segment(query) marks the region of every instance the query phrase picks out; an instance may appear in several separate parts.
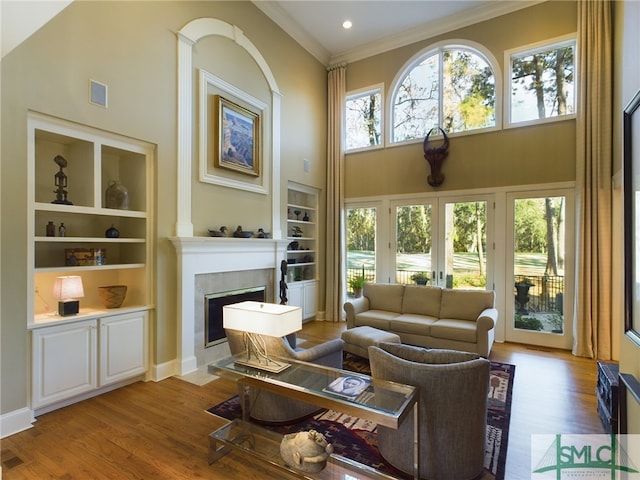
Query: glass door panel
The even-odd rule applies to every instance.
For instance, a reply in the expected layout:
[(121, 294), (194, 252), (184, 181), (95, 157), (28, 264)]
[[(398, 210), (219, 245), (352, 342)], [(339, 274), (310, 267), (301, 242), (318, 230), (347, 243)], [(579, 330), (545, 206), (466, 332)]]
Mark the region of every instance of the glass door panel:
[(361, 281), (376, 282), (376, 217), (377, 209), (373, 207), (355, 207), (346, 209), (346, 264), (347, 296), (361, 296)]
[(441, 261), (437, 273), (437, 284), (443, 287), (468, 289), (472, 288), (487, 289), (487, 200), (478, 201), (460, 201), (456, 202), (446, 201), (441, 203), (444, 236), (440, 250)]
[(392, 282), (403, 284), (417, 283), (422, 285), (431, 284), (434, 273), (432, 258), (432, 204), (418, 204), (416, 205), (400, 205), (395, 207), (395, 223), (396, 227), (395, 238), (395, 279), (392, 278)]
[(567, 325), (568, 319), (566, 298), (571, 298), (567, 293), (569, 275), (573, 265), (566, 259), (567, 231), (567, 196), (550, 193), (548, 197), (537, 195), (511, 199), (512, 237), (509, 242), (512, 256), (509, 268), (512, 273), (512, 283), (507, 283), (507, 291), (511, 290), (507, 296), (507, 315), (506, 335), (508, 340), (564, 348), (570, 348), (572, 341), (571, 328)]

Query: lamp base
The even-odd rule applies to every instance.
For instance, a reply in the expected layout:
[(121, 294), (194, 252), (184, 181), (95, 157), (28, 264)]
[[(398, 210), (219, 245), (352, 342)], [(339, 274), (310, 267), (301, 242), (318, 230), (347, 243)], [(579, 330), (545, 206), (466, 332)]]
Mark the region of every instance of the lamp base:
[(273, 373), (279, 373), (291, 366), (290, 364), (279, 362), (274, 361), (269, 359), (265, 359), (261, 361), (251, 359), (249, 360), (235, 360), (236, 364)]
[(65, 301), (58, 301), (58, 312), (60, 316), (66, 316), (75, 315), (79, 313), (79, 300), (69, 300)]

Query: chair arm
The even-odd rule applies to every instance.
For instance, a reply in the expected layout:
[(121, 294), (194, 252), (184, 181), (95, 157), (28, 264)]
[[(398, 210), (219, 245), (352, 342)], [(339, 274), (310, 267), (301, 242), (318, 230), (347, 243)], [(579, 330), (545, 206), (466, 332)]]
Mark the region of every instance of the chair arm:
[(498, 316), (498, 312), (496, 308), (487, 308), (479, 315), (476, 321), (478, 329), (486, 331), (490, 330), (494, 328), (497, 322)]
[(346, 313), (347, 328), (351, 328), (355, 327), (355, 316), (359, 313), (369, 310), (369, 300), (367, 297), (363, 296), (345, 302), (343, 307)]
[[(313, 363), (330, 366), (335, 366), (338, 357), (340, 360), (340, 367), (341, 365), (342, 353), (344, 345), (344, 341), (340, 338), (336, 338), (301, 351), (296, 351), (294, 358), (298, 360)], [(330, 363), (334, 365), (329, 365)]]

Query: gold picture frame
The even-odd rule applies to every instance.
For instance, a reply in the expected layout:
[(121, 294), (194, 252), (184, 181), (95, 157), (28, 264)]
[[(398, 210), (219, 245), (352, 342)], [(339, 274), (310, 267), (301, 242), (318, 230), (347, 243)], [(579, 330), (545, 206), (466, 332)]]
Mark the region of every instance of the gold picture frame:
[(256, 177), (260, 175), (260, 115), (245, 108), (219, 95), (213, 95), (213, 114), (214, 166), (218, 168), (224, 168)]

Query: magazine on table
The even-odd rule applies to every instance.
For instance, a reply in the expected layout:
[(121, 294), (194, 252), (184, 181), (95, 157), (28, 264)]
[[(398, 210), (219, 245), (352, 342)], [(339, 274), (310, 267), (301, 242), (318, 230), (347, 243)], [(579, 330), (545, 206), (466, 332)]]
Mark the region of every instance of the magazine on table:
[(323, 391), (353, 399), (355, 398), (367, 389), (371, 382), (369, 379), (356, 376), (341, 376), (332, 381)]

